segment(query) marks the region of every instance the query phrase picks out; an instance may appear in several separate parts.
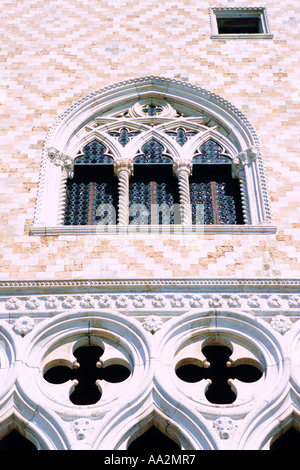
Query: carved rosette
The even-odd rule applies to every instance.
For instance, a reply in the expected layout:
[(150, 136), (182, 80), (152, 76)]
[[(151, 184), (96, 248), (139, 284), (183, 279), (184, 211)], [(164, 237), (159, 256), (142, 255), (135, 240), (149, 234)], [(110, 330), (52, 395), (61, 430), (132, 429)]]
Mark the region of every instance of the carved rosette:
[(34, 328), (35, 324), (34, 320), (31, 318), (27, 316), (22, 316), (16, 320), (13, 326), (13, 330), (18, 334), (23, 337), (30, 332)]

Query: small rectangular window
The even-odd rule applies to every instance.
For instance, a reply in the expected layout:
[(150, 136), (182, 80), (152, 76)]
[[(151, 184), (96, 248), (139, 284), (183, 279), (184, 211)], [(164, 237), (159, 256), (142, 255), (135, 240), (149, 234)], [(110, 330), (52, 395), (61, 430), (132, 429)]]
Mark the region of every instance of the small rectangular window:
[(266, 10), (265, 8), (211, 8), (210, 11), (211, 19), (212, 39), (231, 39), (254, 38), (260, 39), (271, 38), (274, 36), (270, 33), (269, 23)]

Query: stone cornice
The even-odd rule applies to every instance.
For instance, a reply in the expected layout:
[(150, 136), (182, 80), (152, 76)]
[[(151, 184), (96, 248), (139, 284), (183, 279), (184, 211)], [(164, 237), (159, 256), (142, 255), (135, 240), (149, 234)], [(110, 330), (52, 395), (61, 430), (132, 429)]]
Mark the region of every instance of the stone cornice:
[(0, 281), (0, 294), (7, 295), (53, 293), (74, 293), (79, 292), (83, 293), (108, 292), (126, 292), (130, 293), (139, 292), (166, 292), (171, 291), (182, 292), (228, 292), (249, 293), (253, 292), (280, 293), (300, 293), (300, 279), (273, 279), (269, 278), (251, 279), (231, 279), (227, 278), (211, 279), (179, 278), (166, 279), (119, 279), (61, 280), (57, 281), (47, 280), (23, 280)]

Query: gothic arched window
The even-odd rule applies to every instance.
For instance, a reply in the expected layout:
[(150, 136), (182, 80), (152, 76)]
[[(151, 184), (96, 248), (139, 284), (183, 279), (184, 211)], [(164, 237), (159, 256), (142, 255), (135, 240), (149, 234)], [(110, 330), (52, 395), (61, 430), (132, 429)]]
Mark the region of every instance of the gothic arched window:
[(66, 189), (66, 198), (64, 220), (64, 225), (93, 225), (102, 221), (109, 224), (116, 224), (117, 194), (117, 181), (113, 169), (113, 158), (106, 153), (106, 147), (97, 140), (93, 140), (83, 148), (82, 154), (74, 159), (74, 177), (67, 180)]
[(171, 224), (180, 223), (179, 213), (176, 214), (176, 208), (179, 202), (178, 184), (176, 179), (173, 174), (173, 159), (166, 153), (164, 153), (164, 147), (154, 139), (143, 145), (141, 154), (135, 157), (133, 161), (134, 167), (133, 175), (130, 179), (129, 184), (129, 223), (134, 225), (157, 224)]
[[(224, 100), (202, 89), (162, 78), (146, 77), (93, 93), (72, 106), (56, 123), (46, 139), (36, 211), (31, 234), (78, 233), (97, 233), (98, 225), (125, 226), (133, 230), (135, 225), (172, 225), (176, 231), (179, 226), (199, 226), (208, 227), (210, 231), (240, 233), (257, 232), (274, 233), (275, 228), (271, 224), (271, 214), (259, 141), (253, 128), (242, 113)], [(144, 207), (138, 211), (138, 204)], [(77, 226), (76, 231), (69, 227)]]
[(224, 225), (229, 224), (244, 224), (242, 210), (239, 180), (232, 177), (232, 163), (231, 158), (222, 151), (222, 147), (210, 138), (208, 141), (201, 145), (199, 151), (193, 158), (193, 170), (190, 179), (190, 193), (192, 209), (192, 224), (198, 223), (209, 224), (220, 224)]

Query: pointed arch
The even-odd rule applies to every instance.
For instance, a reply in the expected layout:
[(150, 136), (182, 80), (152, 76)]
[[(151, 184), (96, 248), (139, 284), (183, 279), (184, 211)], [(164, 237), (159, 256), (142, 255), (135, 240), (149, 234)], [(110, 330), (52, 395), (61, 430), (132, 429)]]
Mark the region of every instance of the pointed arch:
[[(217, 95), (195, 85), (159, 77), (142, 77), (117, 84), (93, 92), (72, 105), (57, 119), (47, 135), (43, 152), (38, 194), (32, 234), (53, 233), (53, 229), (57, 232), (62, 224), (62, 212), (65, 202), (64, 195), (66, 180), (72, 172), (72, 167), (76, 152), (92, 137), (101, 136), (115, 155), (116, 161), (131, 161), (143, 142), (147, 141), (150, 135), (168, 146), (175, 162), (184, 161), (187, 165), (190, 160), (192, 147), (200, 138), (215, 137), (227, 149), (232, 159), (234, 175), (242, 181), (242, 195), (243, 211), (246, 227), (273, 233), (271, 209), (265, 175), (262, 155), (259, 139), (254, 128), (245, 115), (231, 104)], [(182, 146), (163, 131), (176, 121), (185, 125), (190, 122), (193, 129), (198, 126), (200, 136), (193, 136), (187, 144)], [(135, 127), (141, 130), (138, 137), (134, 138), (126, 145), (122, 146), (109, 132), (118, 122), (122, 125), (134, 123)], [(147, 112), (149, 105), (157, 107), (158, 112)], [(243, 228), (242, 232), (248, 231)]]

